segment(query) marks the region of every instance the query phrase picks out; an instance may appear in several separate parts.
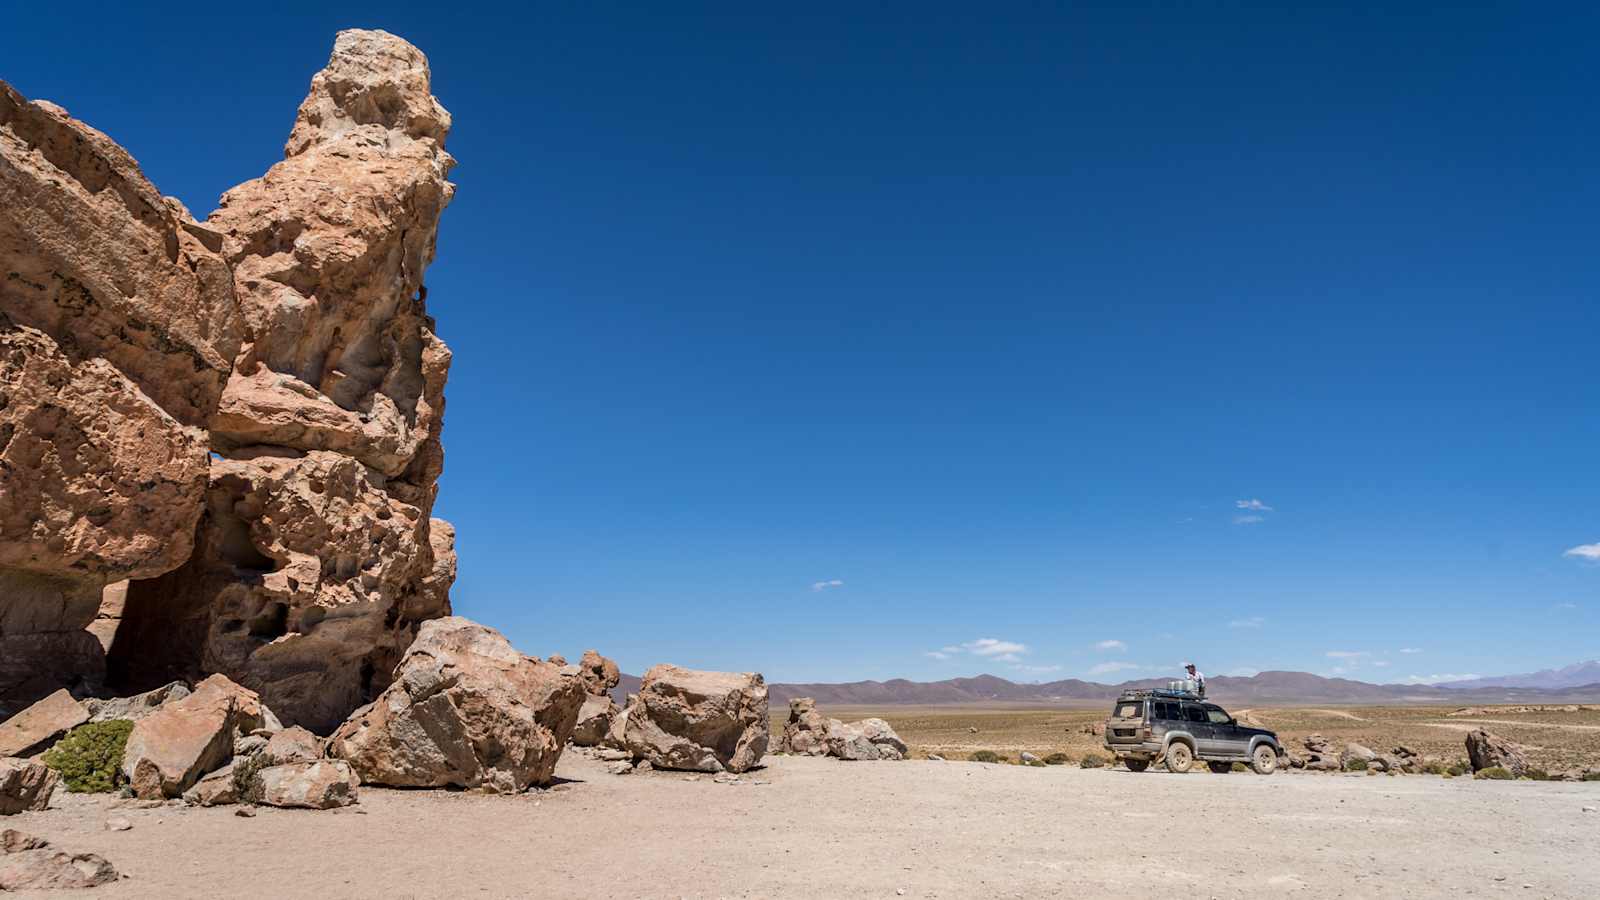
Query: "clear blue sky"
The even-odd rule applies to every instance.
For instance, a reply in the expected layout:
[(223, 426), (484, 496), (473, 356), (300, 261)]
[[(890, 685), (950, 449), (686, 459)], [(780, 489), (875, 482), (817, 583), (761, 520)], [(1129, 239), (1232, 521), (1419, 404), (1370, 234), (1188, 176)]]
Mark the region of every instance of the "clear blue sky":
[(456, 610), (502, 629), (530, 654), (598, 647), (635, 673), (656, 662), (763, 672), (772, 680), (929, 679), (987, 671), (1021, 680), (1161, 674), (1193, 656), (1209, 674), (1282, 667), (1380, 680), (1519, 671), (1600, 655), (1600, 566), (1566, 550), (1600, 542), (1600, 251), (1594, 4), (1375, 4), (1336, 10), (1233, 3), (1116, 11), (924, 2), (905, 5), (811, 4), (777, 13), (760, 4), (306, 5), (298, 9), (14, 3), (0, 38), (0, 75), (30, 97), (53, 99), (125, 144), (155, 183), (204, 217), (222, 191), (276, 161), (297, 104), (340, 27), (382, 27), (414, 41), (432, 59), (435, 92), (454, 115), (457, 195), (443, 222), (428, 302), (454, 352), (446, 425), (447, 467), (437, 511), (460, 528)]

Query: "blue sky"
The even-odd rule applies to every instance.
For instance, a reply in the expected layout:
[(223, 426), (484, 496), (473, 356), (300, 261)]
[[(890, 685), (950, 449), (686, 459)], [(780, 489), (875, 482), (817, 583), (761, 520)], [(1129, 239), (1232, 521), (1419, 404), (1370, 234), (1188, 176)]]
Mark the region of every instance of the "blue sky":
[(1600, 322), (1595, 6), (1371, 4), (1332, 10), (1249, 4), (1017, 10), (929, 4), (813, 4), (777, 12), (746, 4), (312, 5), (257, 9), (18, 4), (0, 37), (0, 75), (30, 97), (52, 99), (128, 146), (154, 182), (204, 217), (222, 191), (276, 161), (297, 104), (340, 27), (384, 27), (430, 55), (436, 93), (454, 115), (457, 197), (444, 218), (427, 301), (453, 351), (439, 513), (460, 529), (457, 611), (500, 628), (530, 654), (598, 647), (635, 673), (656, 662), (764, 672), (770, 680), (932, 679), (987, 671), (1021, 680), (1166, 674), (1191, 657), (1210, 675), (1280, 667), (1384, 681), (1520, 671), (1600, 656), (1600, 546), (1600, 499), (1596, 332)]

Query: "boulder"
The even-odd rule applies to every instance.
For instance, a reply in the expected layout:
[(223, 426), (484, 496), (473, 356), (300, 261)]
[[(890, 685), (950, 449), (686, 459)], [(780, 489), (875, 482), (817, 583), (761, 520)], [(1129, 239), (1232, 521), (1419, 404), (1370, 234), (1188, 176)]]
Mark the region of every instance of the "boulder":
[(1340, 756), (1341, 765), (1347, 767), (1353, 761), (1359, 761), (1371, 763), (1378, 759), (1378, 753), (1358, 743), (1352, 742), (1347, 744)]
[(15, 757), (30, 756), (47, 749), (71, 729), (89, 720), (89, 712), (63, 688), (33, 704), (0, 724), (0, 757)]
[(609, 695), (609, 691), (620, 683), (620, 669), (614, 661), (601, 655), (593, 649), (585, 650), (580, 661), (580, 676), (584, 681), (587, 691), (593, 695)]
[(880, 718), (867, 718), (857, 722), (845, 724), (835, 720), (829, 720), (826, 742), (829, 755), (845, 760), (899, 760), (904, 758), (908, 748), (888, 724)]
[(767, 687), (761, 674), (694, 671), (662, 663), (649, 670), (642, 681), (637, 702), (629, 706), (624, 737), (627, 749), (639, 758), (649, 760), (655, 768), (710, 772), (744, 772), (758, 764), (766, 751), (769, 739)]
[(48, 841), (10, 829), (0, 830), (0, 891), (28, 891), (90, 888), (116, 881), (119, 876), (113, 865), (104, 858), (92, 853), (70, 853), (54, 849)]
[(620, 710), (608, 694), (588, 693), (583, 701), (571, 740), (575, 746), (598, 746), (602, 744)]
[(89, 699), (82, 702), (89, 713), (89, 721), (96, 722), (123, 719), (135, 721), (143, 718), (156, 710), (164, 703), (189, 696), (191, 690), (187, 684), (181, 681), (175, 681), (155, 689), (127, 697), (107, 699)]
[(51, 795), (59, 780), (58, 774), (40, 762), (14, 758), (0, 758), (0, 815), (10, 815), (26, 811), (44, 810), (48, 807)]
[(288, 808), (325, 809), (352, 805), (358, 802), (357, 789), (360, 782), (349, 764), (341, 760), (324, 759), (288, 763), (260, 769), (254, 773), (242, 798), (253, 803)]
[(779, 742), (778, 751), (798, 755), (819, 756), (826, 755), (830, 752), (827, 740), (830, 720), (824, 717), (817, 711), (815, 700), (811, 698), (795, 698), (790, 701), (789, 715)]
[(1504, 768), (1516, 778), (1528, 773), (1531, 767), (1524, 747), (1479, 728), (1468, 733), (1465, 742), (1471, 768), (1475, 772), (1485, 768), (1496, 767)]
[(388, 688), (392, 673), (422, 621), (449, 614), (448, 590), (455, 574), (454, 529), (430, 515), (444, 458), (440, 441), (449, 353), (426, 310), (423, 274), (433, 258), (438, 220), (454, 190), (445, 177), (454, 160), (442, 149), (450, 117), (431, 95), (427, 60), (415, 46), (382, 31), (342, 31), (297, 115), (285, 156), (263, 176), (227, 191), (205, 226), (216, 233), (237, 285), (243, 340), (211, 421), (208, 447), (220, 454), (208, 468), (195, 550), (181, 570), (131, 584), (109, 666), (112, 679), (134, 686), (219, 672), (256, 691), (287, 721), (325, 734)]
[(602, 741), (602, 746), (624, 752), (626, 747), (626, 730), (628, 719), (628, 711), (637, 701), (637, 694), (627, 695), (626, 703), (615, 711)]
[(262, 727), (271, 717), (255, 693), (217, 674), (201, 683), (191, 695), (166, 704), (135, 723), (125, 749), (122, 770), (137, 796), (146, 799), (179, 797), (205, 775), (230, 761), (237, 735)]
[(575, 728), (585, 693), (582, 680), (554, 665), (519, 654), (499, 632), (457, 616), (426, 621), (396, 670), (394, 683), (371, 705), (355, 712), (330, 738), (327, 755), (348, 761), (364, 783), (411, 787), (457, 786), (496, 792), (517, 792), (550, 782), (559, 755)]
[(323, 740), (302, 727), (292, 726), (272, 734), (263, 748), (259, 752), (269, 765), (279, 765), (297, 762), (310, 762), (320, 759), (323, 755)]
[(239, 803), (240, 795), (236, 778), (237, 762), (232, 762), (202, 777), (182, 795), (185, 802), (190, 805), (206, 807)]
[(208, 445), (204, 429), (215, 411), (242, 337), (234, 285), (216, 232), (195, 222), (178, 202), (161, 197), (122, 147), (50, 102), (30, 101), (0, 82), (0, 383), (5, 389), (0, 414), (0, 565), (0, 707), (15, 709), (60, 688), (84, 683), (94, 690), (104, 677), (104, 647), (86, 629), (96, 618), (104, 586), (132, 577), (149, 577), (175, 568), (188, 557), (204, 490)]

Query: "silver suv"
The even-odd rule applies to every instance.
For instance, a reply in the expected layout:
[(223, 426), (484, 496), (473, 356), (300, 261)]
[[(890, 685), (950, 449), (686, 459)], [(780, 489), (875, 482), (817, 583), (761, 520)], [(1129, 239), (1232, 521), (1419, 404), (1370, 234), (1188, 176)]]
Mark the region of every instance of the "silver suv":
[(1186, 690), (1140, 690), (1124, 692), (1118, 699), (1105, 726), (1105, 746), (1132, 771), (1142, 772), (1157, 760), (1164, 760), (1169, 772), (1188, 772), (1196, 759), (1207, 763), (1212, 772), (1227, 773), (1235, 762), (1245, 762), (1258, 774), (1270, 774), (1275, 771), (1284, 752), (1274, 732), (1242, 725), (1220, 707)]

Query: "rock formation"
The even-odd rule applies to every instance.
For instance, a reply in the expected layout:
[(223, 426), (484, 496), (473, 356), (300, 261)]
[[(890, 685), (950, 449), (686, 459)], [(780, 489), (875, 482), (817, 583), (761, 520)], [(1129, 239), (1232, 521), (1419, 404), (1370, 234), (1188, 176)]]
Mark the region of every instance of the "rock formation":
[(453, 529), (430, 516), (442, 463), (443, 390), (450, 357), (424, 307), (423, 271), (433, 258), (438, 219), (454, 190), (445, 177), (454, 160), (442, 148), (450, 117), (429, 92), (427, 61), (415, 47), (381, 31), (346, 31), (339, 34), (328, 67), (314, 77), (281, 161), (262, 177), (230, 190), (203, 227), (237, 296), (239, 341), (209, 399), (200, 451), (216, 451), (188, 505), (184, 536), (184, 554), (132, 574), (111, 654), (112, 677), (125, 687), (140, 688), (217, 671), (256, 691), (288, 721), (326, 732), (382, 690), (421, 621), (447, 614), (454, 571)]
[(0, 830), (0, 891), (34, 891), (90, 888), (116, 881), (119, 876), (113, 865), (104, 858), (92, 853), (69, 853), (56, 849), (45, 839), (34, 837), (12, 829)]
[(364, 783), (409, 787), (457, 786), (496, 792), (520, 792), (532, 785), (548, 784), (562, 749), (572, 735), (586, 691), (575, 671), (519, 654), (499, 632), (457, 616), (426, 621), (395, 672), (395, 681), (374, 703), (356, 712), (331, 736), (327, 755), (348, 761)]
[(89, 720), (91, 714), (63, 688), (39, 701), (0, 724), (0, 757), (24, 757), (43, 751), (73, 728)]
[(824, 717), (817, 711), (814, 698), (796, 698), (790, 701), (790, 713), (778, 745), (779, 752), (813, 756), (831, 756), (846, 760), (899, 760), (905, 758), (908, 747), (885, 721), (879, 718), (870, 718), (851, 723)]
[(212, 675), (186, 697), (165, 704), (135, 723), (126, 745), (121, 769), (136, 794), (145, 799), (178, 798), (202, 777), (227, 763), (232, 757), (237, 737), (263, 727), (276, 728), (278, 723), (256, 694), (228, 680), (224, 675)]
[(58, 773), (41, 763), (22, 759), (0, 757), (0, 815), (11, 815), (27, 811), (43, 810), (47, 807), (52, 793), (59, 781)]
[(1465, 739), (1465, 745), (1473, 773), (1491, 767), (1503, 768), (1515, 777), (1521, 777), (1531, 769), (1526, 750), (1520, 745), (1479, 728), (1468, 733)]
[(768, 692), (762, 676), (754, 673), (730, 673), (695, 671), (664, 664), (651, 668), (644, 677), (636, 700), (627, 707), (624, 737), (629, 752), (659, 768), (709, 772), (743, 772), (760, 763), (769, 743)]
[(608, 694), (590, 694), (585, 695), (571, 739), (573, 745), (583, 747), (598, 746), (604, 743), (614, 721), (622, 712)]
[(84, 629), (95, 619), (104, 586), (123, 579), (155, 576), (187, 560), (206, 482), (209, 425), (240, 346), (241, 328), (233, 282), (218, 232), (195, 222), (177, 202), (161, 197), (123, 148), (52, 103), (28, 101), (0, 82), (0, 536), (0, 716), (65, 685), (97, 686), (104, 673), (103, 647)]
[(815, 699), (807, 697), (791, 699), (789, 715), (779, 742), (778, 751), (798, 755), (823, 756), (828, 754), (827, 740), (829, 720), (817, 711)]

